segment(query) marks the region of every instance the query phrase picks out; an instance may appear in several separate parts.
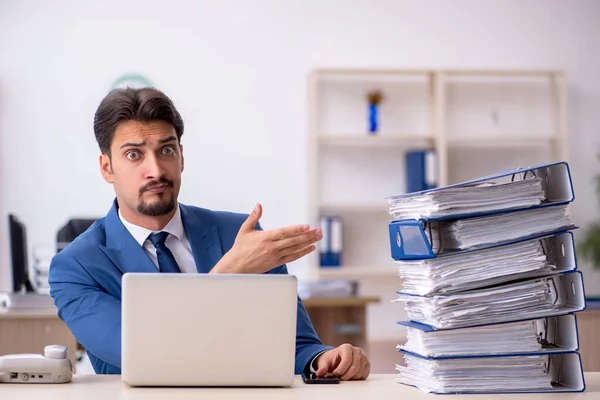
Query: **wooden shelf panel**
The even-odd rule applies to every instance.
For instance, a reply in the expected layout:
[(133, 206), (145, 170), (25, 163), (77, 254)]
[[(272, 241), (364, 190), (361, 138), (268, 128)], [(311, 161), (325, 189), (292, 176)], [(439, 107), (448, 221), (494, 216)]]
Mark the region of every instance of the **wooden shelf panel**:
[(510, 149), (517, 148), (537, 148), (541, 146), (552, 146), (557, 138), (551, 136), (535, 135), (525, 135), (521, 136), (500, 136), (488, 137), (484, 136), (478, 137), (456, 137), (448, 136), (448, 147), (475, 148), (506, 148)]
[(31, 309), (27, 310), (23, 309), (9, 310), (2, 308), (0, 308), (0, 320), (5, 318), (16, 319), (50, 319), (58, 317), (58, 310), (53, 307), (41, 309)]
[(394, 265), (386, 266), (355, 266), (347, 265), (349, 266), (333, 267), (319, 267), (319, 277), (322, 279), (349, 279), (372, 278), (397, 278), (399, 284), (401, 281), (396, 268)]
[(322, 68), (313, 71), (313, 74), (319, 78), (324, 79), (371, 79), (375, 78), (388, 80), (392, 79), (413, 78), (411, 77), (421, 78), (425, 78), (436, 71), (428, 69), (404, 69), (382, 68), (371, 69), (367, 68)]
[(302, 299), (303, 304), (307, 307), (332, 307), (361, 306), (366, 305), (370, 303), (379, 303), (381, 298), (373, 296), (366, 297), (356, 296), (352, 297), (308, 297)]
[(389, 149), (390, 147), (397, 148), (403, 148), (417, 145), (428, 146), (433, 146), (433, 139), (431, 136), (414, 134), (381, 135), (355, 134), (337, 135), (327, 134), (325, 135), (320, 135), (318, 140), (320, 145), (326, 147), (377, 148)]
[(388, 202), (384, 200), (383, 202), (363, 203), (328, 203), (319, 205), (319, 211), (324, 214), (330, 213), (351, 214), (371, 214), (388, 215)]
[(447, 69), (441, 70), (428, 68), (418, 69), (371, 68), (321, 68), (314, 71), (315, 75), (327, 77), (336, 77), (342, 75), (355, 75), (359, 77), (383, 75), (398, 76), (418, 76), (430, 74), (441, 73), (450, 76), (476, 76), (480, 75), (487, 76), (521, 76), (525, 77), (530, 76), (544, 76), (542, 77), (565, 74), (563, 70), (542, 69), (538, 70), (500, 69)]
[(457, 70), (450, 69), (442, 71), (446, 76), (500, 76), (523, 77), (550, 77), (563, 74), (563, 71), (559, 70), (526, 70), (508, 69), (504, 70), (496, 69), (480, 69), (482, 70), (475, 69), (471, 70), (467, 69), (463, 70)]

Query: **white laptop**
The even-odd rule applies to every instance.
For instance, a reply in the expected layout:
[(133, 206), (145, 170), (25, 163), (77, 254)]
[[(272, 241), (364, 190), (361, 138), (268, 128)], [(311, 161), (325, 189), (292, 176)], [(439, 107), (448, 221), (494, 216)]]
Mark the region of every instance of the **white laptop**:
[(297, 311), (297, 278), (292, 275), (263, 274), (259, 275), (126, 273), (122, 280), (122, 380), (130, 386), (290, 386), (294, 376)]

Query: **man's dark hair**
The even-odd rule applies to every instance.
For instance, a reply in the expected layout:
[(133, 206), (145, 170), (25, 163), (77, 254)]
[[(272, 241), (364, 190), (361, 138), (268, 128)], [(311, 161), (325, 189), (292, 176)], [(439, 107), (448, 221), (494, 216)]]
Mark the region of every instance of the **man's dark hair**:
[(143, 122), (149, 122), (158, 120), (170, 123), (174, 128), (179, 142), (184, 130), (184, 123), (173, 103), (164, 93), (154, 88), (114, 88), (101, 102), (95, 114), (94, 121), (94, 133), (99, 146), (102, 153), (110, 155), (110, 147), (117, 127), (120, 123), (131, 120)]

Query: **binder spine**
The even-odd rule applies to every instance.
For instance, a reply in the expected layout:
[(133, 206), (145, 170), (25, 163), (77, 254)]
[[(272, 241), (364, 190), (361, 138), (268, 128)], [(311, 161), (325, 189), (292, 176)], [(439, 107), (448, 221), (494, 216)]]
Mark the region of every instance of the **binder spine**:
[(425, 150), (411, 151), (406, 154), (406, 180), (407, 184), (406, 189), (407, 193), (418, 192), (435, 188), (437, 185), (437, 177), (436, 160), (437, 156), (434, 149), (427, 149)]
[(333, 266), (341, 266), (342, 261), (343, 241), (343, 225), (341, 217), (333, 217), (330, 219), (331, 227), (331, 240), (330, 247), (332, 263)]
[(575, 251), (575, 245), (573, 233), (569, 231), (567, 231), (542, 239), (548, 262), (556, 266), (556, 270), (577, 270), (577, 261)]
[(421, 221), (416, 220), (412, 221), (394, 221), (388, 224), (389, 232), (389, 237), (392, 259), (397, 260), (404, 260), (425, 259), (434, 258), (435, 256), (432, 246)]
[(343, 226), (341, 217), (333, 216), (323, 216), (321, 219), (321, 228), (323, 232), (323, 237), (320, 244), (320, 267), (337, 267), (341, 266), (341, 262), (343, 247), (343, 240), (342, 236)]
[(437, 187), (437, 181), (438, 183), (437, 174), (437, 155), (434, 150), (426, 151), (425, 160), (425, 189), (431, 189)]

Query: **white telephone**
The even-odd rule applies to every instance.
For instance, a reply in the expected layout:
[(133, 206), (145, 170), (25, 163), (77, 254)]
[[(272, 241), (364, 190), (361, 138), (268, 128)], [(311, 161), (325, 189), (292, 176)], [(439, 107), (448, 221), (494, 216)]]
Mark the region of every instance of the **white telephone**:
[(73, 369), (71, 361), (67, 357), (67, 347), (57, 345), (45, 346), (44, 355), (38, 354), (20, 354), (0, 356), (0, 383), (66, 383), (71, 381), (73, 373)]

